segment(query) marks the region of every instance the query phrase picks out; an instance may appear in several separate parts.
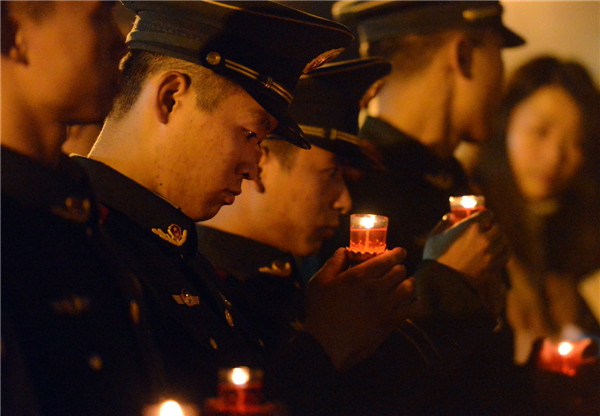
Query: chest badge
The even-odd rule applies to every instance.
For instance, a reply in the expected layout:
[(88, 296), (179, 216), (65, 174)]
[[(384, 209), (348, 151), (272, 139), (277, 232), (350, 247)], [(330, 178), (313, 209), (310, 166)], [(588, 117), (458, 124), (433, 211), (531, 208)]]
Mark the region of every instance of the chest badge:
[(266, 266), (258, 268), (258, 272), (261, 273), (284, 277), (289, 277), (292, 272), (292, 268), (290, 262), (285, 262), (278, 260), (274, 260), (270, 266)]
[(173, 298), (178, 304), (183, 305), (187, 305), (188, 307), (192, 307), (196, 305), (200, 305), (200, 303), (199, 296), (195, 296), (191, 295), (188, 291), (182, 289), (181, 293), (179, 294), (172, 295)]
[(185, 242), (187, 238), (187, 230), (183, 229), (177, 224), (172, 224), (168, 227), (166, 232), (160, 229), (152, 228), (151, 231), (162, 239), (178, 247), (182, 246)]
[(66, 220), (78, 223), (86, 223), (90, 219), (91, 213), (91, 203), (89, 199), (84, 199), (72, 196), (65, 198), (64, 206), (55, 206), (51, 208), (52, 213)]

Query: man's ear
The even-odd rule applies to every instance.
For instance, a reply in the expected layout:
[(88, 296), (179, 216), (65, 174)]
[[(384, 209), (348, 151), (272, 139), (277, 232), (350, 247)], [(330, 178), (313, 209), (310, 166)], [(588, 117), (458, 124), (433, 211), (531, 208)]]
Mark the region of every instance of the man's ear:
[(463, 34), (458, 34), (452, 43), (451, 54), (451, 63), (456, 72), (464, 78), (471, 79), (472, 75), (473, 54), (474, 54), (475, 45), (472, 39)]
[(157, 116), (161, 123), (167, 123), (171, 114), (176, 107), (179, 100), (187, 93), (191, 93), (190, 86), (191, 81), (188, 76), (177, 71), (171, 71), (162, 74), (159, 80), (156, 94), (155, 105), (155, 109)]
[(267, 147), (263, 146), (261, 149), (261, 156), (258, 165), (258, 170), (257, 175), (253, 182), (257, 192), (261, 193), (265, 193), (265, 186), (263, 180), (263, 176), (265, 165), (272, 159), (272, 155)]
[(8, 26), (7, 28), (3, 28), (2, 32), (3, 36), (2, 41), (2, 53), (7, 55), (9, 59), (17, 63), (27, 64), (28, 62), (26, 37), (23, 31), (23, 26), (16, 17), (10, 16), (5, 22)]

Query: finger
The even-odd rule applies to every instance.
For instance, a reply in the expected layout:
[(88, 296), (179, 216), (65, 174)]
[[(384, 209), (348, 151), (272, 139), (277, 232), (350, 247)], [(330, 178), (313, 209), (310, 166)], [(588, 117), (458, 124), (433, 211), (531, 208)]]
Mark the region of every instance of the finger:
[(349, 272), (351, 272), (356, 276), (360, 278), (379, 278), (387, 273), (395, 266), (400, 264), (406, 258), (406, 252), (403, 248), (397, 247), (365, 261), (362, 263), (352, 268)]
[(340, 272), (348, 267), (348, 262), (345, 248), (338, 248), (334, 253), (332, 257), (327, 260), (321, 269), (315, 276), (337, 276)]
[(406, 270), (405, 266), (401, 265), (396, 265), (380, 279), (374, 280), (377, 282), (377, 286), (384, 294), (394, 289), (404, 281), (407, 279)]
[(416, 292), (416, 285), (414, 277), (410, 277), (402, 282), (402, 284), (398, 285), (394, 291), (389, 296), (388, 300), (391, 310), (393, 311), (396, 318), (402, 320), (409, 316), (412, 303), (417, 299)]

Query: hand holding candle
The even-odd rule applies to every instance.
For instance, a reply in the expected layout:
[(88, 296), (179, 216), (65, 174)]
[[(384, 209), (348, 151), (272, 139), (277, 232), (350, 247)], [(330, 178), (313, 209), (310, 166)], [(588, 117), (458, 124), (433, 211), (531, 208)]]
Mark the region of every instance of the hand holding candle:
[(595, 362), (598, 358), (598, 345), (590, 338), (585, 338), (578, 340), (565, 340), (557, 342), (549, 339), (544, 339), (541, 349), (538, 356), (538, 364), (540, 369), (564, 374), (568, 376), (573, 376), (577, 374), (579, 367)]

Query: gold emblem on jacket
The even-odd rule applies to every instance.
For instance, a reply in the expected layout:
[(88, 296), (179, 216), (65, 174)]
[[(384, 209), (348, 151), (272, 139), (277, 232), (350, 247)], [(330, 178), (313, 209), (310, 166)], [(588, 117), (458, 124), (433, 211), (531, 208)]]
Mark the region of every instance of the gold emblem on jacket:
[(78, 223), (86, 223), (90, 219), (91, 213), (91, 203), (89, 199), (84, 199), (74, 196), (70, 196), (65, 199), (63, 206), (55, 206), (51, 207), (52, 213), (66, 220)]
[(187, 230), (183, 229), (177, 224), (172, 224), (168, 227), (166, 232), (160, 229), (152, 228), (151, 231), (162, 239), (178, 247), (184, 244), (187, 238)]
[(292, 272), (292, 268), (290, 262), (283, 262), (279, 260), (275, 260), (268, 266), (260, 267), (258, 270), (259, 273), (263, 273), (278, 276), (285, 277), (289, 277)]
[(172, 295), (173, 299), (179, 304), (182, 305), (186, 305), (190, 307), (201, 304), (200, 303), (199, 296), (195, 296), (191, 295), (187, 290), (182, 289), (180, 293), (181, 294), (178, 294)]

